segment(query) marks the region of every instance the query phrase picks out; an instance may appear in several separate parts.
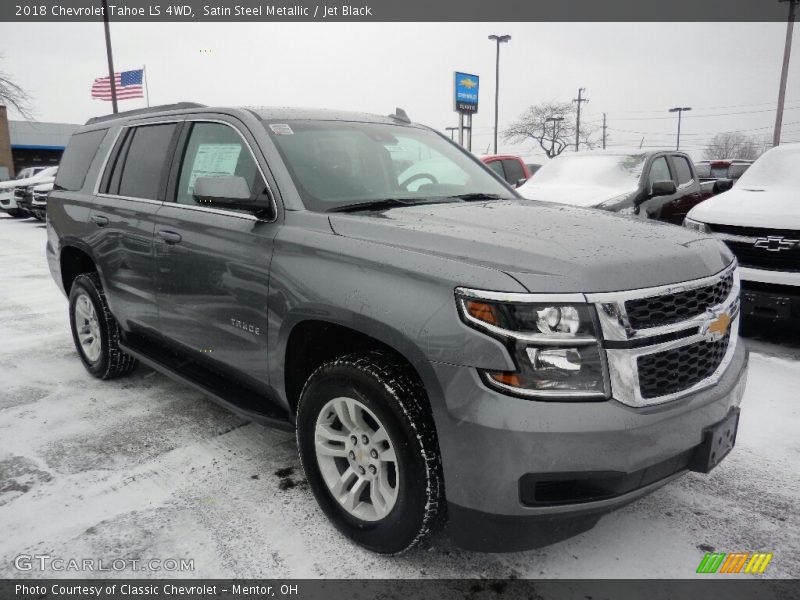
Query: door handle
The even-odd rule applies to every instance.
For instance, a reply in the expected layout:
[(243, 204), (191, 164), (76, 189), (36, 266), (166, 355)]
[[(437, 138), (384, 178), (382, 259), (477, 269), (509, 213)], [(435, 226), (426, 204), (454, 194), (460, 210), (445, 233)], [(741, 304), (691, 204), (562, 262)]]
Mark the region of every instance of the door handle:
[(168, 244), (176, 244), (182, 242), (182, 236), (176, 232), (165, 230), (159, 230), (158, 235)]
[(106, 217), (102, 215), (92, 215), (91, 218), (94, 223), (99, 227), (103, 227), (107, 225), (109, 223), (109, 219)]

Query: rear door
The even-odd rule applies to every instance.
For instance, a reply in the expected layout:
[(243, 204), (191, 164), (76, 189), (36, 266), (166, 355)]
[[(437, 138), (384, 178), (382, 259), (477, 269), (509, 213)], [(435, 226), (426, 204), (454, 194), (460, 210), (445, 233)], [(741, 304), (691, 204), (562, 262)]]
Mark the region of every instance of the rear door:
[(180, 119), (166, 122), (146, 122), (122, 128), (99, 183), (90, 217), (94, 230), (88, 241), (93, 249), (111, 310), (124, 329), (149, 333), (157, 327), (157, 312), (155, 292), (155, 259), (153, 241), (155, 214), (164, 199), (169, 168), (181, 125)]
[(207, 118), (193, 116), (186, 121), (172, 169), (167, 199), (156, 215), (155, 242), (157, 265), (157, 294), (159, 306), (159, 330), (164, 339), (192, 358), (253, 379), (258, 383), (267, 383), (267, 304), (270, 260), (277, 227), (274, 202), (271, 215), (257, 216), (247, 210), (225, 209), (198, 204), (192, 193), (196, 178), (220, 175), (236, 175), (245, 177), (253, 197), (269, 197), (267, 180), (259, 160), (264, 160), (253, 151), (257, 146), (250, 132), (234, 117), (214, 115)]

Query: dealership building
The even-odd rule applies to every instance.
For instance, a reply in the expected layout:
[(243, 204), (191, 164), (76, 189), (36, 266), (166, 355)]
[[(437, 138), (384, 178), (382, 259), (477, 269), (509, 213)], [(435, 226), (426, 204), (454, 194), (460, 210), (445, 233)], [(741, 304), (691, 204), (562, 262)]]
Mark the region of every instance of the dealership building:
[(45, 122), (8, 120), (6, 107), (0, 105), (0, 180), (13, 177), (15, 173), (26, 167), (33, 166), (48, 166), (58, 164), (65, 147), (71, 135), (80, 125), (72, 124)]

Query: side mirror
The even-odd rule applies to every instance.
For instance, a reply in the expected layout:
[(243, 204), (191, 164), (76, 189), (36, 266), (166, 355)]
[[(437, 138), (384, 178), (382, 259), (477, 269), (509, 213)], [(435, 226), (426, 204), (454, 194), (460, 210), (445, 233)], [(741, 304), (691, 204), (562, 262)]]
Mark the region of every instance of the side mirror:
[(713, 193), (718, 194), (729, 190), (733, 187), (734, 181), (731, 179), (719, 179), (714, 182), (713, 187)]
[(234, 208), (256, 210), (261, 210), (267, 208), (263, 201), (259, 199), (254, 200), (246, 180), (242, 177), (225, 175), (213, 177), (198, 177), (194, 184), (193, 196), (198, 203), (228, 208)]
[(671, 195), (675, 193), (677, 189), (675, 183), (672, 181), (666, 180), (668, 181), (661, 181), (653, 182), (651, 189), (651, 197)]
[(521, 178), (519, 179), (518, 179), (515, 185), (517, 188), (521, 186), (527, 182), (527, 178)]

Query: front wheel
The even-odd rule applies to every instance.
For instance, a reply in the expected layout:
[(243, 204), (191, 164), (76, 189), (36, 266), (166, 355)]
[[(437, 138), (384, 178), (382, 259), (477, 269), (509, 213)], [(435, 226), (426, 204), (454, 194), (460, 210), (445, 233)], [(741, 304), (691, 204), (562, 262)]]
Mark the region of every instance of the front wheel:
[(440, 525), (444, 516), (444, 493), (437, 439), (425, 392), (416, 375), (406, 366), (383, 353), (346, 356), (324, 364), (311, 375), (302, 392), (297, 413), (297, 435), (301, 460), (311, 488), (322, 509), (340, 531), (361, 545), (376, 552), (391, 554), (403, 552), (422, 540)]

